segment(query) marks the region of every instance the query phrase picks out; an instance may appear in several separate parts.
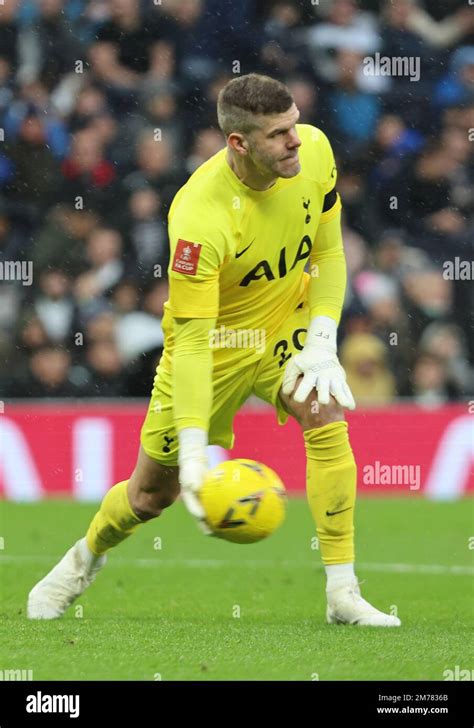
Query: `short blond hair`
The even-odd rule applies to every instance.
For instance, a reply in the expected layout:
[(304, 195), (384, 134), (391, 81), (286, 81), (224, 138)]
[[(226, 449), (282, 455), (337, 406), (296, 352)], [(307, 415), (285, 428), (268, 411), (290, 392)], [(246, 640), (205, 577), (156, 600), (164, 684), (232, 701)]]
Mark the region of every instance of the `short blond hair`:
[(260, 127), (256, 115), (267, 115), (286, 112), (294, 102), (291, 93), (285, 84), (266, 75), (252, 73), (230, 80), (219, 93), (217, 104), (217, 113), (219, 126), (226, 137), (233, 132), (238, 132), (246, 134)]

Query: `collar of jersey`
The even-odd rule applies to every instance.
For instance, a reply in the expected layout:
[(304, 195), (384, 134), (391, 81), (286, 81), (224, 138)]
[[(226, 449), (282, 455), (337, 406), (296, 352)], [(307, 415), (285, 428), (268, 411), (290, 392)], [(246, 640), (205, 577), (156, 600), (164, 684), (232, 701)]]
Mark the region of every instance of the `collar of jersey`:
[(236, 175), (231, 168), (227, 161), (225, 152), (227, 150), (223, 150), (223, 163), (225, 174), (233, 186), (241, 192), (255, 199), (264, 199), (276, 193), (289, 183), (297, 179), (298, 175), (288, 179), (278, 177), (275, 183), (269, 188), (265, 190), (256, 190), (243, 183)]

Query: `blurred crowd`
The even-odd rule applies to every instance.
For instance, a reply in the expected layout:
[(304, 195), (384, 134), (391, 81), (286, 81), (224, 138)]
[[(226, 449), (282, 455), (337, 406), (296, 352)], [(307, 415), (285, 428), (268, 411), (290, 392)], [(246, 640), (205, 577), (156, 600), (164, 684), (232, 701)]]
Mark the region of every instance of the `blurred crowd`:
[[(290, 85), (303, 122), (320, 126), (331, 139), (338, 163), (338, 188), (344, 204), (344, 236), (350, 280), (341, 325), (340, 356), (357, 400), (382, 405), (404, 395), (428, 405), (467, 397), (473, 393), (472, 278), (446, 274), (446, 261), (471, 261), (474, 235), (474, 8), (464, 0), (307, 1), (223, 0), (6, 0), (0, 7), (0, 347), (0, 384), (3, 397), (148, 396), (163, 343), (161, 316), (168, 292), (166, 272), (168, 263), (167, 214), (172, 197), (196, 167), (224, 146), (214, 110), (219, 89), (235, 75), (255, 71), (275, 76)], [(419, 78), (371, 71), (366, 59), (381, 57), (419, 58)], [(7, 279), (8, 261), (33, 262), (33, 285)]]

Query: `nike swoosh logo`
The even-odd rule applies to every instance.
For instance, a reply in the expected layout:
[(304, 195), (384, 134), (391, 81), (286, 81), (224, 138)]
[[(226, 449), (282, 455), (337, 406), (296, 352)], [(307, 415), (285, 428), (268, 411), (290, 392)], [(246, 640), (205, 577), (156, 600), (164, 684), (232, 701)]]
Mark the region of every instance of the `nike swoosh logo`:
[(353, 507), (349, 507), (339, 511), (333, 512), (326, 511), (326, 516), (332, 516), (346, 511), (351, 509)]
[(246, 252), (251, 246), (255, 240), (255, 237), (247, 247), (240, 251), (235, 253), (235, 258), (238, 258)]

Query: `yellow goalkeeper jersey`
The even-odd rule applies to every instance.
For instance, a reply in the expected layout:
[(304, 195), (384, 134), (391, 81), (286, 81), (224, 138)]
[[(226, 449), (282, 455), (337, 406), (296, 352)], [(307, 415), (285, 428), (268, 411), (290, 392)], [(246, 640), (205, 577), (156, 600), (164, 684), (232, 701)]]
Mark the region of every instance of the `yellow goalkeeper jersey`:
[(165, 361), (172, 352), (172, 318), (216, 318), (216, 346), (214, 353), (215, 365), (247, 364), (263, 355), (263, 349), (258, 343), (269, 339), (304, 298), (308, 279), (305, 268), (315, 254), (314, 243), (320, 223), (328, 222), (341, 210), (338, 197), (328, 211), (323, 212), (324, 198), (335, 186), (337, 173), (331, 147), (324, 133), (312, 125), (298, 124), (296, 128), (301, 141), (299, 152), (301, 170), (295, 177), (288, 179), (278, 178), (272, 187), (263, 191), (253, 190), (239, 180), (228, 164), (225, 147), (198, 168), (175, 196), (169, 212), (170, 263), (168, 272), (170, 289), (169, 299), (166, 303), (163, 324), (166, 336)]

